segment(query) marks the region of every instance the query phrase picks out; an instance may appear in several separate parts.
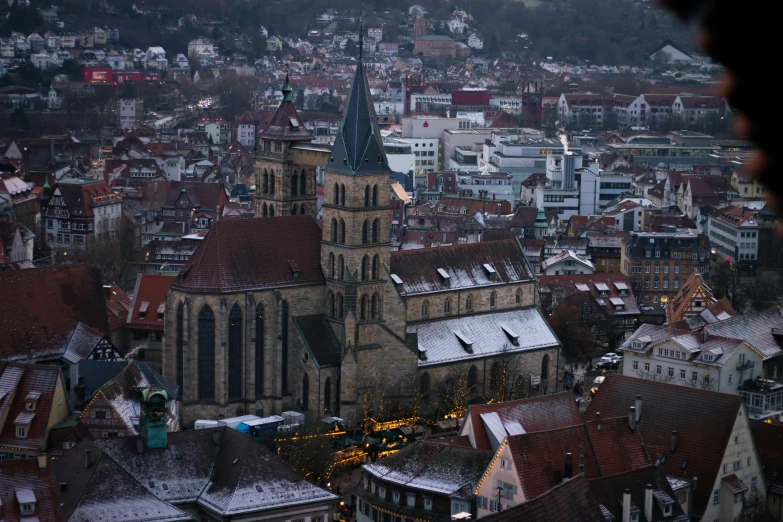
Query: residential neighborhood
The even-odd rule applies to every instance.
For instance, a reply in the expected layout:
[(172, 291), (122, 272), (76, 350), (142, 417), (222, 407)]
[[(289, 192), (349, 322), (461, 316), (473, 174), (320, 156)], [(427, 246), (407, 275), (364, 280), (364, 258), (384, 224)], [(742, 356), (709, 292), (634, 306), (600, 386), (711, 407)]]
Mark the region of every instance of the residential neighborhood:
[(132, 521), (443, 522), (457, 521), (736, 522), (783, 520), (783, 243), (777, 186), (757, 170), (768, 164), (768, 139), (730, 89), (716, 89), (733, 66), (663, 6), (648, 2), (498, 0), (476, 3), (296, 0), (281, 2), (100, 2), (43, 4), (11, 0), (0, 7), (0, 435), (0, 522), (128, 520)]

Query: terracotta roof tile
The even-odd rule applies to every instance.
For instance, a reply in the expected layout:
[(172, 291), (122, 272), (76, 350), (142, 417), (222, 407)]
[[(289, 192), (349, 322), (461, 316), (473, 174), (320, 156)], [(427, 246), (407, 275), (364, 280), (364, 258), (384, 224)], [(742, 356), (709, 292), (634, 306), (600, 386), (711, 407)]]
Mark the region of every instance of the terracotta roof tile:
[(36, 459), (25, 460), (10, 460), (0, 462), (0, 507), (4, 522), (17, 522), (32, 520), (29, 515), (22, 515), (16, 495), (17, 491), (24, 490), (32, 491), (35, 497), (35, 519), (48, 522), (58, 522), (62, 520), (59, 509), (50, 466), (44, 471), (40, 471)]
[[(0, 363), (0, 397), (5, 388), (5, 396), (0, 399), (0, 413), (6, 412), (5, 422), (0, 428), (0, 446), (8, 446), (21, 449), (40, 452), (46, 449), (46, 438), (51, 414), (54, 404), (54, 395), (60, 372), (59, 366), (12, 363)], [(13, 421), (21, 414), (27, 413), (25, 397), (32, 392), (36, 392), (41, 394), (35, 405), (35, 416), (32, 420), (26, 437), (21, 439), (16, 436), (16, 428)]]
[[(587, 409), (586, 418), (591, 418), (599, 411), (603, 417), (626, 416), (637, 395), (642, 397), (641, 420), (639, 429), (651, 460), (656, 461), (661, 455), (666, 457), (663, 467), (668, 476), (688, 478), (698, 475), (700, 484), (713, 484), (720, 469), (724, 454), (714, 448), (725, 448), (743, 401), (743, 397), (611, 374), (605, 380)], [(693, 507), (695, 515), (701, 515), (711, 497), (711, 488), (696, 488)], [(672, 431), (678, 431), (677, 450), (672, 455), (670, 445)], [(710, 433), (711, 444), (704, 444), (704, 433)]]
[[(516, 239), (494, 241), (427, 249), (397, 251), (392, 253), (391, 262), (391, 273), (396, 274), (403, 282), (401, 293), (411, 295), (433, 292), (534, 280), (534, 272), (525, 258)], [(443, 269), (450, 277), (447, 285), (437, 269)], [(491, 280), (484, 264), (490, 265), (496, 272)]]
[(576, 520), (584, 522), (606, 522), (600, 507), (591, 492), (588, 480), (582, 476), (578, 476), (553, 488), (537, 497), (506, 510), (481, 518), (482, 522), (514, 522), (518, 521), (533, 522), (570, 522)]
[[(273, 287), (323, 284), (324, 279), (320, 263), (320, 250), (321, 230), (310, 216), (285, 216), (283, 217), (224, 220), (215, 223), (172, 285), (172, 289), (193, 292), (236, 292)], [(297, 278), (289, 267), (288, 260), (294, 260), (299, 269)]]
[[(131, 304), (131, 312), (127, 318), (127, 327), (136, 329), (163, 330), (164, 323), (163, 315), (157, 312), (163, 303), (172, 283), (176, 280), (176, 276), (169, 276), (149, 274), (138, 274)], [(146, 309), (141, 313), (143, 303), (147, 303)]]
[(42, 356), (54, 351), (59, 343), (67, 338), (79, 321), (100, 332), (108, 332), (108, 323), (100, 272), (97, 268), (85, 265), (73, 265), (10, 271), (0, 271), (0, 295), (16, 297), (12, 299), (0, 299), (0, 358), (27, 358), (30, 354)]
[[(466, 416), (469, 420), (475, 447), (479, 449), (488, 449), (492, 448), (485, 424), (482, 418), (482, 414), (496, 414), (502, 423), (519, 423), (527, 433), (542, 431), (580, 424), (583, 422), (572, 393), (568, 392), (554, 394), (496, 404), (470, 405)], [(463, 422), (462, 435), (468, 434), (468, 422)]]

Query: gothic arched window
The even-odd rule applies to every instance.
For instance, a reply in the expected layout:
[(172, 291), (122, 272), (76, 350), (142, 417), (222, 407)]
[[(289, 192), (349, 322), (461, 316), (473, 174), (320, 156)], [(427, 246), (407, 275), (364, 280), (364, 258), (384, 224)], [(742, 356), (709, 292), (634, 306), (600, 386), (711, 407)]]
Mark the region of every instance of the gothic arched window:
[(300, 173), (300, 187), (299, 191), (300, 195), (306, 195), (307, 193), (307, 180), (304, 169)]
[(228, 393), (229, 399), (242, 398), (242, 312), (239, 306), (235, 304), (230, 311), (228, 321)]
[(283, 300), (282, 307), (281, 325), (282, 329), (281, 335), (282, 345), (282, 370), (281, 381), (283, 391), (288, 391), (288, 361), (289, 357), (288, 348), (289, 313), (289, 306), (287, 302)]
[(378, 185), (374, 185), (372, 193), (372, 205), (373, 207), (378, 206)]
[(265, 332), (264, 327), (264, 307), (260, 302), (256, 308), (255, 341), (255, 391), (256, 397), (261, 397), (264, 393), (264, 349), (265, 345), (264, 340), (264, 336)]
[(360, 314), (360, 319), (362, 320), (366, 320), (368, 316), (368, 297), (364, 294), (361, 299)]
[(306, 372), (303, 373), (302, 388), (302, 397), (301, 402), (303, 411), (307, 411), (309, 408), (309, 378)]
[(369, 224), (367, 220), (365, 220), (362, 225), (362, 244), (367, 244), (368, 242), (368, 230)]
[(334, 189), (334, 203), (335, 205), (339, 205), (339, 185), (336, 183), (335, 182)]
[(378, 242), (379, 234), (379, 221), (380, 220), (376, 219), (373, 221), (372, 228), (372, 243), (376, 243)]
[(374, 280), (378, 279), (379, 260), (379, 256), (375, 255), (373, 258), (372, 262), (371, 279)]
[(296, 173), (294, 173), (291, 178), (291, 195), (293, 196), (297, 196), (298, 194), (298, 177)]
[(198, 319), (198, 398), (204, 400), (214, 400), (215, 392), (215, 321), (214, 314), (209, 306), (205, 305), (200, 311)]
[(184, 305), (181, 301), (177, 307), (176, 324), (176, 365), (177, 369), (176, 374), (177, 381), (180, 391), (183, 390), (184, 364)]
[(337, 243), (338, 241), (338, 223), (336, 219), (337, 218), (333, 218), (331, 222), (332, 232), (332, 242)]
[(364, 197), (364, 206), (369, 208), (370, 204), (370, 187), (368, 184), (365, 188)]

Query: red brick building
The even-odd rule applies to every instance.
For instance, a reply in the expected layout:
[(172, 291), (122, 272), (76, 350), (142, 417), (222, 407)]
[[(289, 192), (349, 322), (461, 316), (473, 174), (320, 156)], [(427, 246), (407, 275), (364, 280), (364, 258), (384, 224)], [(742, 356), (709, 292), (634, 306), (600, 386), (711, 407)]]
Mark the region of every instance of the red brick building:
[(470, 55), (470, 50), (468, 47), (458, 43), (449, 37), (444, 35), (425, 35), (415, 39), (414, 54), (422, 53), (424, 56), (433, 57), (466, 57)]

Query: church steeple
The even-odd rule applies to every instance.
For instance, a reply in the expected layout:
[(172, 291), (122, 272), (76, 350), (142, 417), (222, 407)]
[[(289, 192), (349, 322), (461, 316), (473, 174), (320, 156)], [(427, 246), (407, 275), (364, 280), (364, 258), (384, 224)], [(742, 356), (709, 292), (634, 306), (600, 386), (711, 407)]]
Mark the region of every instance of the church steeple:
[(340, 128), (326, 169), (337, 173), (355, 175), (372, 175), (390, 172), (382, 142), (372, 98), (363, 62), (363, 27), (360, 26), (359, 57), (350, 96)]

